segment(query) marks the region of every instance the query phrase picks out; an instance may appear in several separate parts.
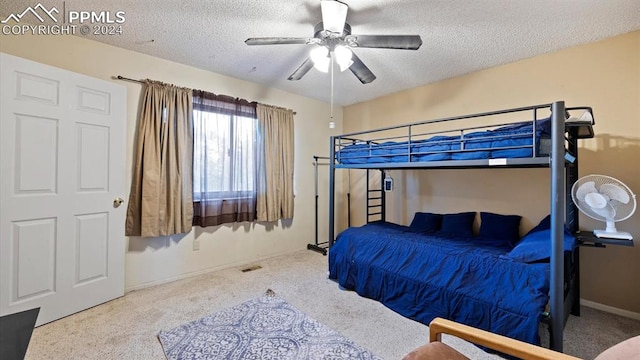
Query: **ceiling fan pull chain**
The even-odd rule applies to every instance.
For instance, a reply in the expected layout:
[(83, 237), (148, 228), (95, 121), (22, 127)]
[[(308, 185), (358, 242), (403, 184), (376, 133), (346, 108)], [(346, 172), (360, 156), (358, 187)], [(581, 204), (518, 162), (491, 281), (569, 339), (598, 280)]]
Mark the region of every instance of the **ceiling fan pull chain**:
[(331, 91), (330, 98), (331, 103), (330, 106), (330, 117), (333, 122), (333, 118), (334, 98), (334, 52), (330, 50), (331, 63), (330, 61), (331, 81), (331, 86), (330, 93)]

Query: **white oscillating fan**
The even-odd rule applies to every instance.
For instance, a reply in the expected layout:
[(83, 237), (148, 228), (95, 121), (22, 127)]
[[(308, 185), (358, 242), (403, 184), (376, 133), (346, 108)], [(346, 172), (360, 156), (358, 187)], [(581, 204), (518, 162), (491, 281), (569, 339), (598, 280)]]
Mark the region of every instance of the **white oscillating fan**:
[(635, 211), (637, 203), (636, 196), (625, 184), (614, 178), (602, 175), (589, 175), (579, 179), (572, 187), (572, 198), (578, 209), (591, 218), (601, 221), (606, 221), (606, 230), (594, 230), (594, 235), (600, 238), (632, 239), (632, 235), (627, 232), (621, 232), (616, 230), (615, 223), (629, 218)]

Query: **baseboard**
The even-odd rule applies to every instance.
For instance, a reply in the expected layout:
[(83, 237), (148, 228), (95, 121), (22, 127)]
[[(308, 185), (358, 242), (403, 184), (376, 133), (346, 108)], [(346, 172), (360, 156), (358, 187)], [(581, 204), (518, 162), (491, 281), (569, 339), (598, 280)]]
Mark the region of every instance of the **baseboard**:
[(274, 254), (250, 260), (239, 261), (197, 271), (187, 273), (164, 279), (149, 282), (125, 288), (125, 294), (129, 292), (143, 289), (176, 281), (181, 280), (208, 273), (251, 264), (268, 259), (299, 251), (302, 249), (297, 249)]
[(580, 304), (584, 306), (614, 314), (633, 319), (640, 320), (640, 313), (638, 313), (606, 305), (594, 302), (580, 298)]

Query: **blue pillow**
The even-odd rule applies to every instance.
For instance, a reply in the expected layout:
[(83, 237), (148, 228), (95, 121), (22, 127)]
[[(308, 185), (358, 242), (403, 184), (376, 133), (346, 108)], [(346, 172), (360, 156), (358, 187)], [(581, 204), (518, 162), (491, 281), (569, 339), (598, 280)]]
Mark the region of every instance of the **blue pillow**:
[(533, 228), (528, 232), (525, 236), (530, 234), (536, 232), (544, 230), (549, 230), (551, 227), (551, 222), (550, 218), (550, 214), (544, 218)]
[(418, 233), (429, 232), (435, 232), (440, 230), (442, 221), (443, 215), (439, 214), (429, 213), (416, 212), (412, 221), (409, 227), (410, 231)]
[(504, 215), (485, 212), (481, 212), (481, 223), (478, 236), (482, 238), (482, 243), (488, 243), (495, 246), (508, 246), (513, 247), (520, 239), (519, 229), (520, 223), (522, 217), (518, 215)]
[(441, 227), (439, 233), (452, 236), (469, 237), (473, 237), (473, 222), (475, 218), (476, 212), (462, 212), (464, 213), (448, 214), (443, 215)]
[[(551, 229), (546, 229), (527, 234), (511, 251), (501, 257), (521, 262), (532, 262), (549, 259), (551, 252)], [(565, 229), (564, 232), (564, 243), (563, 247), (564, 251), (572, 251), (575, 245), (576, 241), (575, 237), (570, 232)]]

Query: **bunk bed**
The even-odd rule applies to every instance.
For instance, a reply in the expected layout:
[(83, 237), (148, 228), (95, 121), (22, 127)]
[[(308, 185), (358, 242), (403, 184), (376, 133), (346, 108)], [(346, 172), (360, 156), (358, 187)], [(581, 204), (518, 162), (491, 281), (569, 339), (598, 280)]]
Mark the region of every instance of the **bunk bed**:
[[(571, 200), (571, 187), (578, 178), (578, 139), (593, 138), (593, 110), (589, 107), (566, 107), (562, 100), (553, 103), (438, 119), (347, 134), (331, 137), (329, 169), (329, 276), (342, 286), (379, 301), (403, 315), (427, 324), (435, 317), (442, 316), (490, 331), (534, 343), (538, 343), (537, 332), (539, 322), (548, 323), (551, 349), (562, 351), (564, 325), (570, 313), (579, 315), (579, 247), (565, 245), (565, 233), (572, 234), (578, 232), (578, 212)], [(474, 248), (471, 242), (439, 235), (415, 234), (406, 227), (386, 222), (384, 180), (387, 169), (448, 169), (533, 168), (550, 167), (550, 215), (548, 219), (548, 261), (521, 262), (503, 258), (508, 249), (499, 246)], [(382, 179), (379, 189), (370, 189), (367, 181), (367, 225), (357, 228), (348, 228), (335, 238), (335, 171), (340, 169), (366, 169), (368, 179), (370, 171), (380, 171)], [(478, 272), (497, 272), (504, 277), (484, 279)], [(505, 299), (514, 293), (521, 293), (512, 305)], [(375, 205), (370, 205), (370, 198), (379, 199)], [(449, 273), (448, 277), (439, 277), (438, 273)], [(371, 212), (370, 207), (378, 207), (377, 212)]]

